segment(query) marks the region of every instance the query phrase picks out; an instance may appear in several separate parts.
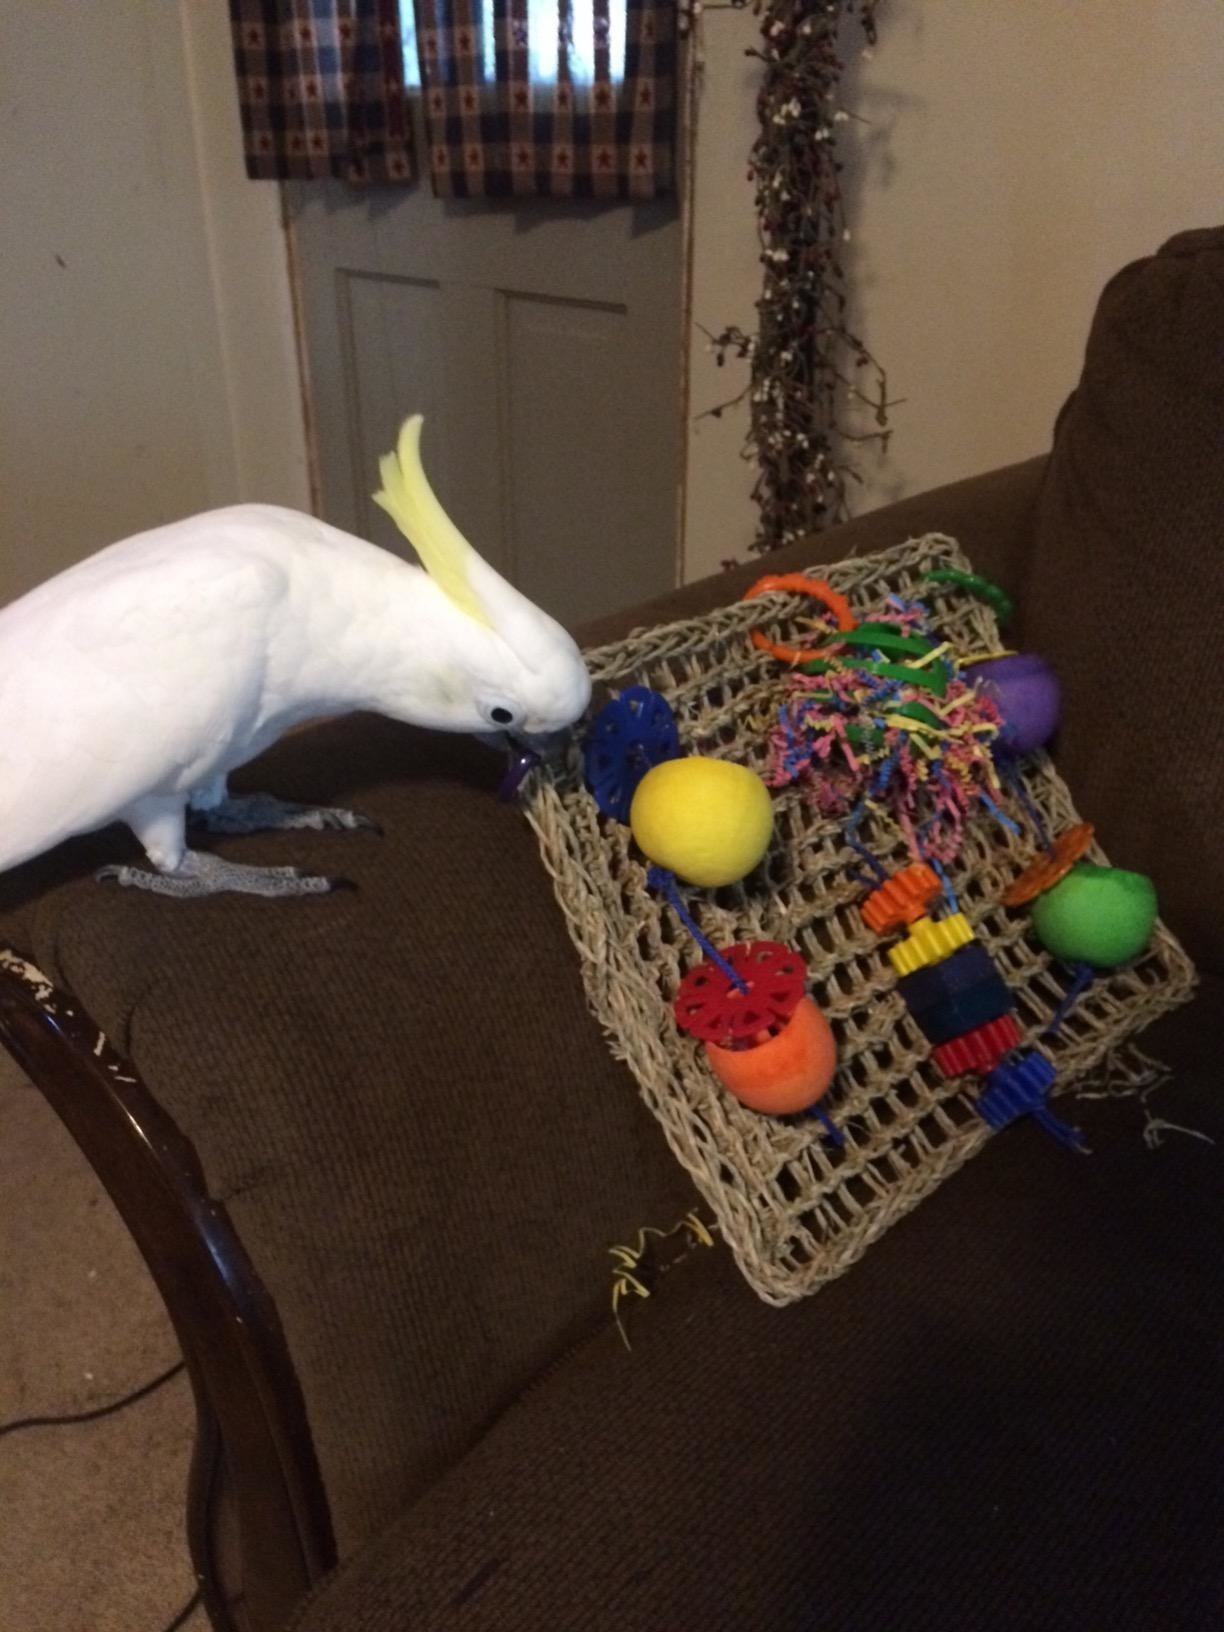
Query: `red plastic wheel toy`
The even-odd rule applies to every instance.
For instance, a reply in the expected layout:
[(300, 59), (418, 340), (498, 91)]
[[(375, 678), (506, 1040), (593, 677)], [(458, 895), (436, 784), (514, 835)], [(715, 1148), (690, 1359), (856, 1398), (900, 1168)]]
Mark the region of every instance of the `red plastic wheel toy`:
[(725, 969), (707, 959), (689, 971), (682, 981), (673, 1004), (676, 1021), (681, 1030), (701, 1040), (723, 1047), (750, 1046), (783, 1027), (793, 1014), (805, 992), (807, 973), (803, 960), (790, 949), (768, 940), (731, 947), (720, 954), (743, 986), (737, 985)]

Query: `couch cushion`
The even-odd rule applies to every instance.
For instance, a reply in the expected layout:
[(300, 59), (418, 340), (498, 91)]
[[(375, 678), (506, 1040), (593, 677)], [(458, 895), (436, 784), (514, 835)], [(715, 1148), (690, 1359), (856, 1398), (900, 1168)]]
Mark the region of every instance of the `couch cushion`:
[[(378, 1541), (317, 1591), (296, 1632), (539, 1632), (689, 1632), (834, 1632), (883, 1627), (950, 1632), (1201, 1631), (1224, 1618), (1224, 1521), (1220, 1237), (1224, 1222), (1222, 1149), (1178, 1134), (1148, 1151), (1133, 1100), (1078, 1111), (1097, 1153), (1087, 1160), (1051, 1146), (1033, 1127), (1014, 1128), (882, 1242), (853, 1275), (782, 1311), (753, 1300), (724, 1254), (696, 1252), (631, 1311), (632, 1352), (606, 1330), (508, 1412), (477, 1448)], [(1161, 1115), (1224, 1136), (1220, 1076), (1211, 1039), (1187, 1037), (1196, 1016), (1210, 1028), (1221, 990), (1174, 1020), (1188, 1065), (1182, 1080), (1153, 1103)]]
[(1224, 851), (1217, 828), (1224, 801), (1224, 717), (1216, 682), (1224, 576), (1224, 236), (1224, 227), (1177, 236), (1158, 253), (1121, 271), (1103, 292), (1090, 335), (1081, 382), (1062, 413), (1041, 499), (1023, 596), (1026, 641), (1058, 662), (1066, 703), (1055, 758), (1116, 863), (1149, 872), (1157, 882), (1164, 914), (1197, 961), (1224, 970)]
[[(587, 1012), (577, 969), (523, 818), (493, 797), (502, 761), (476, 745), (359, 716), (283, 741), (248, 780), (287, 797), (350, 803), (380, 822), (385, 834), (275, 834), (216, 843), (235, 858), (347, 874), (359, 890), (283, 903), (235, 896), (180, 903), (79, 879), (42, 892), (32, 912), (36, 962), (80, 999), (198, 1148), (212, 1194), (225, 1204), (276, 1302), (299, 1375), (342, 1553), (378, 1528), (469, 1444), (486, 1422), (607, 1306), (607, 1247), (646, 1223), (669, 1222), (692, 1205), (691, 1191)], [(54, 860), (66, 872), (85, 854), (129, 855), (131, 843), (114, 831)]]

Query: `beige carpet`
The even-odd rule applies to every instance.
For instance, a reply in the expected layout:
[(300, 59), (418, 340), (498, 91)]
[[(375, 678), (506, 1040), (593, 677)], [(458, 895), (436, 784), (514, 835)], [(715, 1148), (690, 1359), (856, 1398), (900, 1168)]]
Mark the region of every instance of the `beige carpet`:
[[(162, 1632), (195, 1587), (184, 1540), (184, 1487), (193, 1434), (193, 1414), (187, 1380), (180, 1375), (150, 1397), (94, 1424), (38, 1428), (0, 1438), (0, 1632)], [(87, 1410), (125, 1394), (174, 1364), (178, 1350), (158, 1296), (112, 1205), (55, 1115), (0, 1049), (0, 1426), (16, 1417)], [(208, 1622), (199, 1608), (184, 1626), (203, 1632)]]

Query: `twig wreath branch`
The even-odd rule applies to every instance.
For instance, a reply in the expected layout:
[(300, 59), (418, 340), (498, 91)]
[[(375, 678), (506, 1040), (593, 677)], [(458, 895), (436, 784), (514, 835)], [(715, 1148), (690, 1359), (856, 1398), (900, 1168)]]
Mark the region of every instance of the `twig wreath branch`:
[[(890, 400), (885, 371), (847, 324), (847, 282), (841, 256), (850, 236), (845, 217), (837, 139), (840, 128), (855, 116), (841, 105), (839, 91), (845, 65), (838, 48), (842, 20), (857, 18), (870, 50), (877, 40), (875, 0), (750, 0), (761, 20), (761, 43), (747, 53), (764, 64), (757, 104), (760, 130), (751, 152), (748, 175), (753, 180), (764, 274), (755, 335), (730, 325), (717, 334), (703, 329), (719, 367), (731, 356), (750, 362), (750, 379), (741, 392), (699, 415), (718, 417), (747, 398), (751, 422), (744, 455), (756, 460), (758, 472), (752, 495), (760, 515), (753, 553), (765, 553), (848, 516), (847, 483), (862, 479), (848, 451), (865, 442), (888, 446)], [(865, 411), (866, 429), (853, 428), (841, 417), (851, 404)]]

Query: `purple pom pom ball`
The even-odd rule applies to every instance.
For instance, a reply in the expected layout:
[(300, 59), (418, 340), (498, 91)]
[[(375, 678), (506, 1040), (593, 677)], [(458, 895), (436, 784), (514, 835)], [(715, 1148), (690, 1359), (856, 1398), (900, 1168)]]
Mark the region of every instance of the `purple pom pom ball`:
[(1004, 721), (998, 747), (1015, 757), (1023, 758), (1044, 746), (1054, 734), (1060, 718), (1061, 696), (1058, 681), (1050, 666), (1037, 654), (1019, 654), (990, 660), (969, 667), (963, 674), (998, 706)]

